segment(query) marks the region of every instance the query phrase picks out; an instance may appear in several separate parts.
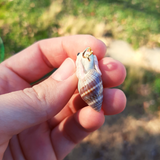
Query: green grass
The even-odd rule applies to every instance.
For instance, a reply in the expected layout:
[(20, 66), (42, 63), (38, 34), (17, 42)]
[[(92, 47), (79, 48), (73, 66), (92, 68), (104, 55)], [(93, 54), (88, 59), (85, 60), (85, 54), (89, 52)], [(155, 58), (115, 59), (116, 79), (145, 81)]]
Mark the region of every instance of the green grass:
[[(148, 44), (149, 42), (154, 44), (155, 45), (160, 46), (160, 40), (152, 40), (152, 35), (159, 34), (160, 32), (160, 19), (159, 21), (160, 13), (160, 1), (158, 0), (154, 0), (152, 1), (148, 0), (144, 2), (145, 1), (133, 0), (91, 0), (85, 1), (75, 0), (74, 2), (72, 1), (64, 4), (68, 7), (66, 7), (66, 12), (70, 14), (72, 14), (76, 16), (82, 15), (86, 17), (86, 18), (90, 18), (92, 17), (96, 18), (96, 21), (103, 21), (108, 25), (109, 25), (113, 34), (115, 38), (126, 40), (134, 46), (134, 48), (138, 48), (139, 46)], [(117, 32), (117, 28), (121, 28), (121, 30)]]
[[(35, 42), (41, 39), (48, 38), (56, 36), (62, 36), (58, 31), (61, 27), (60, 23), (62, 19), (66, 18), (71, 15), (78, 19), (82, 17), (86, 19), (86, 23), (90, 20), (94, 20), (94, 23), (97, 24), (101, 22), (105, 23), (106, 27), (106, 31), (104, 31), (104, 34), (108, 32), (112, 34), (115, 39), (122, 39), (128, 41), (135, 49), (143, 45), (154, 46), (160, 46), (160, 19), (159, 21), (160, 13), (160, 0), (146, 0), (145, 2), (141, 0), (75, 0), (63, 0), (59, 1), (41, 0), (0, 0), (0, 35), (4, 42), (6, 53), (6, 57), (7, 57), (21, 50)], [(57, 3), (61, 6), (61, 8), (58, 13), (54, 13), (48, 21), (42, 17), (49, 10), (52, 3)], [(87, 31), (80, 30), (76, 33), (84, 33), (95, 34), (90, 28), (90, 31), (86, 30)], [(70, 26), (66, 32), (70, 33), (72, 26)]]
[(1, 23), (0, 28), (1, 28), (0, 33), (1, 36), (4, 41), (4, 43), (6, 51), (6, 55), (7, 57), (21, 50), (38, 40), (38, 39), (47, 38), (46, 31), (42, 32), (40, 28), (37, 28), (37, 21), (39, 17), (45, 10), (49, 5), (50, 4), (47, 0), (43, 2), (43, 4), (38, 1), (31, 1), (27, 0), (21, 1), (22, 0), (17, 0), (15, 1), (0, 1), (0, 9), (1, 7), (0, 15), (0, 19)]

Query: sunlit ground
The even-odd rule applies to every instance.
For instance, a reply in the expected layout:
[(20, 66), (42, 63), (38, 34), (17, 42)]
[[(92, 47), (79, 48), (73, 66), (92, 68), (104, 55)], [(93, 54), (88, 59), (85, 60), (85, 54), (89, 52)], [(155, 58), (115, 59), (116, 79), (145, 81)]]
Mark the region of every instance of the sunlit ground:
[[(140, 0), (59, 0), (22, 0), (0, 0), (0, 36), (4, 42), (5, 52), (5, 59), (39, 40), (47, 38), (77, 34), (90, 34), (102, 40), (109, 46), (111, 41), (119, 39), (126, 41), (135, 49), (144, 46), (151, 48), (160, 47), (160, 0), (148, 0), (144, 1)], [(133, 66), (131, 67), (127, 67), (127, 77), (123, 85), (119, 86), (126, 94), (128, 101), (125, 111), (118, 115), (112, 116), (107, 116), (105, 123), (100, 129), (89, 136), (68, 155), (65, 160), (86, 160), (90, 159), (95, 160), (120, 160), (118, 159), (127, 160), (155, 160), (160, 159), (160, 129), (159, 125), (160, 115), (160, 74), (153, 71), (148, 71), (137, 66)], [(2, 53), (2, 45), (0, 50)]]

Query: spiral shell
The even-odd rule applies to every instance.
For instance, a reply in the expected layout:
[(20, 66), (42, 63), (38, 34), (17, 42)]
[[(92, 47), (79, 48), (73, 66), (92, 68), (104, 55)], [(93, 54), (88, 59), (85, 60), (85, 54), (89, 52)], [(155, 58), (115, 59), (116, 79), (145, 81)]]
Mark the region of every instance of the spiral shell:
[[(77, 69), (76, 73), (79, 80), (78, 83), (78, 90), (82, 99), (90, 106), (96, 110), (100, 112), (101, 108), (103, 100), (103, 88), (101, 76), (101, 71), (99, 70), (97, 57), (96, 56), (92, 54), (93, 50), (92, 52), (89, 46), (86, 50), (80, 53), (78, 53), (76, 63)], [(89, 52), (86, 51), (89, 49)]]

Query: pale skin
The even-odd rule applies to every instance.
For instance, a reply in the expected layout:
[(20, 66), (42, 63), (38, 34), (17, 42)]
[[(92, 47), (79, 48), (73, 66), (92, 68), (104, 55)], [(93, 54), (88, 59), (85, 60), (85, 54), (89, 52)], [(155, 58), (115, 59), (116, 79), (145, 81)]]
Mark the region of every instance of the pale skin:
[[(106, 47), (103, 42), (89, 35), (76, 35), (72, 36), (48, 39), (37, 42), (19, 53), (6, 60), (0, 64), (0, 160), (61, 160), (80, 142), (91, 133), (99, 128), (104, 123), (104, 115), (114, 115), (123, 111), (126, 104), (126, 98), (123, 92), (118, 89), (108, 89), (119, 85), (124, 81), (126, 74), (124, 66), (119, 62), (111, 58), (103, 58), (106, 51)], [(75, 74), (75, 62), (77, 53), (82, 51), (89, 45), (99, 60), (99, 66), (102, 73), (102, 77), (104, 88), (104, 98), (101, 112), (98, 112), (85, 104), (80, 97), (77, 91), (77, 78)], [(36, 85), (32, 86), (30, 84), (36, 81), (53, 69), (60, 67), (50, 77)]]

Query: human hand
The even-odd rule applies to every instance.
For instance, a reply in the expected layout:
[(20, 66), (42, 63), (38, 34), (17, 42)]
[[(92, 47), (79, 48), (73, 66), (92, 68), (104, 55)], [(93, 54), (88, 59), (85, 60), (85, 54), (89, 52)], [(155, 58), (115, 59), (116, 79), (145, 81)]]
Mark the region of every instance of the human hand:
[[(125, 108), (126, 100), (124, 93), (118, 89), (110, 89), (108, 88), (120, 85), (124, 81), (126, 73), (124, 66), (119, 62), (108, 57), (104, 58), (106, 50), (106, 46), (100, 41), (91, 36), (85, 35), (77, 35), (74, 36), (55, 38), (43, 40), (36, 43), (0, 64), (0, 146), (0, 159), (7, 160), (45, 160), (59, 160), (64, 158), (75, 146), (78, 143), (89, 134), (99, 128), (104, 123), (104, 115), (112, 115), (120, 113)], [(76, 90), (77, 86), (77, 78), (75, 74), (75, 63), (70, 59), (76, 60), (77, 53), (84, 50), (89, 45), (99, 60), (99, 66), (101, 70), (104, 89), (104, 98), (101, 112), (97, 112), (89, 106), (85, 107), (86, 105), (82, 100), (79, 94)], [(50, 77), (38, 84), (31, 87), (30, 84), (38, 80), (52, 70), (59, 67)]]

